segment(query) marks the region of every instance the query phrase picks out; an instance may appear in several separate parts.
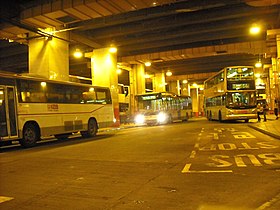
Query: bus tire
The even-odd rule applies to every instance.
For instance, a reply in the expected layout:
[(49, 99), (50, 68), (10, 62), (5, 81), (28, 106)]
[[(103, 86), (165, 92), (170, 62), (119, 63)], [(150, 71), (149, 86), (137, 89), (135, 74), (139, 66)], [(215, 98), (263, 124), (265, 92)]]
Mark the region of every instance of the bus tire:
[(187, 112), (186, 115), (185, 121), (187, 122), (189, 118), (189, 116)]
[(96, 136), (98, 129), (97, 123), (95, 119), (91, 118), (90, 120), (89, 118), (88, 125), (88, 130), (86, 131), (81, 131), (82, 138), (83, 137), (92, 137)]
[(169, 115), (168, 120), (168, 124), (171, 124), (173, 121), (172, 117), (173, 116)]
[(219, 122), (222, 122), (223, 121), (221, 111), (219, 111)]
[(212, 113), (210, 111), (208, 115), (208, 120), (211, 121), (212, 121)]
[(249, 121), (249, 119), (245, 119), (245, 123), (248, 123)]
[(26, 147), (24, 148), (31, 147), (32, 147), (36, 145), (36, 143), (40, 138), (40, 134), (38, 126), (34, 123), (26, 123), (23, 129), (23, 137), (20, 141), (21, 146)]

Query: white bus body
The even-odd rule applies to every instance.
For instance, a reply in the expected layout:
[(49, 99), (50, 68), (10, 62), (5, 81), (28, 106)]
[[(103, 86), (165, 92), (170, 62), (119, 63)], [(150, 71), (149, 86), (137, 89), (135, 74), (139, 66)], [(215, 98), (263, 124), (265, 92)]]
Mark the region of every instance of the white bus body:
[(68, 82), (61, 82), (23, 76), (12, 75), (0, 73), (0, 142), (19, 140), (22, 146), (28, 147), (36, 145), (36, 141), (52, 136), (59, 138), (65, 138), (74, 133), (80, 132), (82, 136), (95, 136), (99, 128), (101, 129), (114, 126), (114, 117), (111, 96), (109, 88), (93, 86)]
[(146, 124), (150, 125), (171, 123), (176, 120), (187, 121), (192, 115), (192, 99), (188, 96), (176, 96), (175, 94), (166, 92), (159, 92), (155, 93), (149, 93), (138, 95), (136, 97), (137, 105), (137, 109), (134, 122), (137, 124)]

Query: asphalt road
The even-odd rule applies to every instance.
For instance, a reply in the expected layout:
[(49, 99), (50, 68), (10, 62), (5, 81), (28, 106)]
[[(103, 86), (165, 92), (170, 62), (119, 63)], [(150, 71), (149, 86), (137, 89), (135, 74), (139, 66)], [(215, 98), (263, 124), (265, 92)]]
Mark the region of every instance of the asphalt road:
[(280, 141), (249, 128), (248, 123), (238, 122), (222, 123), (203, 120), (191, 120), (185, 123), (174, 123), (169, 125), (146, 127), (139, 127), (107, 132), (100, 134), (94, 139), (84, 139), (77, 137), (67, 140), (42, 143), (33, 148), (25, 149), (16, 146), (8, 148), (2, 148), (0, 156), (1, 169), (0, 178), (0, 209), (7, 210), (107, 210), (136, 210), (140, 209), (163, 210), (264, 210), (280, 210)]

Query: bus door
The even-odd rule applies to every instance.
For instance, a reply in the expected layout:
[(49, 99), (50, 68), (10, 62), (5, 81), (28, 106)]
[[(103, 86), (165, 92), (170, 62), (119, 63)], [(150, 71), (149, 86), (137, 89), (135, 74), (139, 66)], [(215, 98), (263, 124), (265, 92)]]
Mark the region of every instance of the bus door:
[(0, 137), (3, 137), (4, 139), (8, 138), (9, 139), (18, 136), (18, 132), (16, 118), (16, 107), (15, 109), (16, 104), (15, 99), (15, 91), (13, 87), (8, 87), (0, 86)]

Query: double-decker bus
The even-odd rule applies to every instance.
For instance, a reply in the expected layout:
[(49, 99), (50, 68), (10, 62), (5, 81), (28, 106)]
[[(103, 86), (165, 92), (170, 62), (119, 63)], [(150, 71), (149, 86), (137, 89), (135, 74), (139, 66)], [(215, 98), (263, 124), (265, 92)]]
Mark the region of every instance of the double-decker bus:
[(100, 87), (70, 82), (55, 81), (27, 76), (21, 75), (16, 75), (0, 73), (0, 143), (3, 144), (15, 140), (19, 140), (20, 144), (25, 147), (35, 146), (36, 142), (47, 137), (66, 138), (71, 134), (80, 132), (83, 137), (91, 137), (96, 135), (99, 129), (110, 127), (114, 125), (114, 115), (111, 96), (110, 89), (106, 87)]
[(204, 106), (206, 115), (209, 120), (217, 120), (221, 121), (228, 120), (245, 120), (246, 123), (251, 119), (257, 119), (256, 102), (256, 90), (254, 74), (254, 68), (250, 66), (233, 66), (231, 67), (227, 67), (223, 69), (213, 76), (208, 79), (204, 81), (204, 90), (205, 102)]
[(150, 125), (159, 124), (165, 124), (170, 123), (177, 120), (187, 121), (192, 115), (192, 102), (191, 97), (187, 96), (178, 96), (173, 93), (167, 92), (156, 92), (152, 93), (148, 93), (144, 94), (136, 95), (136, 99), (137, 109), (135, 117), (135, 124), (146, 124)]

